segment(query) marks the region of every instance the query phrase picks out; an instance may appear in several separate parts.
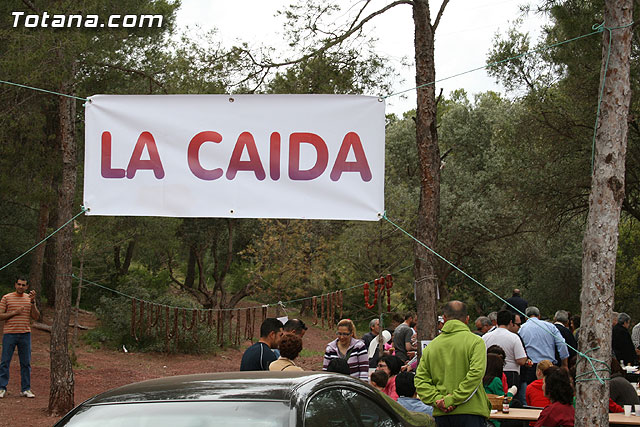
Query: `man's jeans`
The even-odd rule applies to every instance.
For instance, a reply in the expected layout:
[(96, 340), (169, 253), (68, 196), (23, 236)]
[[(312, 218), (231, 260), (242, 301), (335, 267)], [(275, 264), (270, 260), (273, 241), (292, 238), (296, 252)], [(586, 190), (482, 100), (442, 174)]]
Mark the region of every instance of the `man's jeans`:
[(9, 380), (9, 368), (15, 347), (17, 347), (20, 364), (21, 378), (21, 391), (30, 390), (30, 379), (31, 367), (30, 363), (31, 355), (31, 342), (30, 333), (9, 333), (3, 335), (2, 344), (2, 354), (0, 364), (0, 389), (6, 390)]

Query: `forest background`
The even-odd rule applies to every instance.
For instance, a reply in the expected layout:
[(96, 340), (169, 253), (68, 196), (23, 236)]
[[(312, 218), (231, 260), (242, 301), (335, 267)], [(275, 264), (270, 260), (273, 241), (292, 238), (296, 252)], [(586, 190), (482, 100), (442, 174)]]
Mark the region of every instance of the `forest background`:
[[(439, 231), (436, 251), (505, 298), (516, 287), (549, 317), (559, 308), (579, 314), (582, 244), (590, 185), (593, 125), (597, 108), (601, 47), (599, 36), (591, 36), (490, 67), (491, 74), (509, 91), (505, 94), (456, 91), (438, 100), (438, 135), (442, 158)], [(293, 300), (347, 288), (393, 273), (392, 312), (414, 310), (413, 242), (387, 222), (127, 217), (80, 216), (73, 222), (73, 274), (135, 297), (166, 304), (206, 308), (233, 308), (249, 299), (262, 303)], [(174, 25), (177, 2), (126, 0), (112, 6), (96, 1), (84, 1), (85, 8), (103, 16), (126, 10), (132, 13), (161, 13), (165, 19), (161, 29), (120, 28), (111, 30), (14, 28), (4, 19), (0, 28), (0, 73), (1, 79), (54, 90), (64, 88), (82, 98), (97, 93), (137, 94), (206, 93), (388, 93), (395, 72), (377, 52), (365, 29), (349, 42), (287, 65), (277, 66), (276, 53), (267, 48), (223, 47), (214, 31), (196, 40), (178, 33)], [(59, 97), (4, 85), (0, 86), (0, 265), (10, 262), (54, 230), (61, 221), (58, 202), (64, 167), (70, 162), (61, 155), (62, 136)], [(617, 260), (615, 310), (628, 312), (636, 321), (640, 319), (640, 136), (638, 99), (633, 97), (630, 113), (624, 199)], [(388, 217), (411, 233), (415, 230), (421, 180), (415, 138), (415, 113), (410, 111), (401, 116), (387, 115), (385, 204)], [(496, 40), (487, 57), (487, 64), (591, 32), (592, 25), (602, 22), (602, 1), (549, 1), (532, 13), (548, 13), (551, 22), (537, 41), (519, 32), (517, 26)], [(85, 282), (80, 307), (98, 311), (104, 326), (89, 336), (98, 341), (160, 349), (157, 342), (131, 342), (127, 325), (131, 302)], [(18, 273), (25, 273), (40, 292), (41, 306), (54, 302), (57, 257), (53, 238), (0, 272), (0, 291), (9, 292)], [(468, 302), (472, 317), (500, 308), (501, 302), (443, 262), (436, 269), (441, 301), (456, 298)], [(302, 52), (306, 43), (323, 38), (323, 33), (305, 30), (309, 15), (318, 14), (329, 20), (339, 9), (323, 2), (306, 2), (282, 14), (290, 44)], [(83, 108), (78, 100), (72, 123), (78, 145), (74, 214), (82, 206)], [(361, 286), (344, 292), (344, 314), (364, 326), (375, 314), (364, 306)], [(634, 94), (640, 82), (638, 30), (634, 28), (631, 79)], [(0, 5), (0, 16), (9, 16), (29, 2), (9, 1)], [(48, 9), (49, 13), (70, 10), (63, 0)], [(200, 351), (200, 347), (186, 346), (179, 351)], [(296, 307), (310, 312), (308, 300)], [(74, 281), (74, 297), (80, 282)]]

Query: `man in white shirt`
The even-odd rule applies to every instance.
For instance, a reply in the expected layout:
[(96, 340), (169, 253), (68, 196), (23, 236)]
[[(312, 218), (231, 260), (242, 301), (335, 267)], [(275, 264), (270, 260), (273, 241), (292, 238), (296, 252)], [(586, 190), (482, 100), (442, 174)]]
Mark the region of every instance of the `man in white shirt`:
[(507, 379), (509, 388), (514, 385), (520, 386), (520, 366), (526, 364), (527, 356), (521, 340), (518, 336), (508, 329), (513, 327), (513, 316), (511, 312), (507, 310), (503, 310), (497, 313), (497, 328), (489, 332), (482, 336), (487, 348), (493, 345), (498, 345), (504, 350), (506, 357), (504, 368), (504, 373)]

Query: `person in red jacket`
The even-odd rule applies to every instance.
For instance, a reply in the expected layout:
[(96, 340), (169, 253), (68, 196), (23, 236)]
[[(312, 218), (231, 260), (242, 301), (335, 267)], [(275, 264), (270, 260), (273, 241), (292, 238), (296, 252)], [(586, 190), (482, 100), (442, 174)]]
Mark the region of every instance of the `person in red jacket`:
[(542, 388), (544, 373), (548, 368), (553, 366), (552, 362), (548, 360), (543, 360), (536, 365), (536, 374), (537, 380), (534, 381), (527, 386), (525, 396), (527, 405), (530, 406), (545, 408), (544, 407), (550, 404), (549, 399), (545, 396)]
[(556, 367), (550, 367), (545, 372), (546, 374), (543, 379), (543, 388), (545, 396), (549, 398), (551, 404), (547, 406), (542, 410), (538, 419), (535, 424), (536, 427), (555, 427), (564, 426), (573, 427), (574, 423), (575, 411), (572, 405), (574, 392), (568, 372), (564, 369)]

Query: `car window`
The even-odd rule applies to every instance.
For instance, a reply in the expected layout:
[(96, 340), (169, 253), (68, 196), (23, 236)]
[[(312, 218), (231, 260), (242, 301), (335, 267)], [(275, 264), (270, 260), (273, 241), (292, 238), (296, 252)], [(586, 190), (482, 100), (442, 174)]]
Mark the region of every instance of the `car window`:
[(232, 426), (237, 427), (289, 427), (290, 410), (289, 405), (283, 402), (223, 401), (176, 402), (137, 403), (88, 406), (74, 415), (64, 426), (69, 427), (202, 427)]
[(328, 389), (318, 393), (311, 398), (307, 405), (304, 416), (304, 427), (353, 427), (359, 425), (350, 408), (345, 401), (339, 389)]
[(362, 394), (352, 390), (342, 389), (341, 393), (346, 401), (352, 409), (356, 416), (361, 422), (364, 427), (391, 427), (402, 426), (402, 424), (392, 417), (387, 411), (372, 400)]

